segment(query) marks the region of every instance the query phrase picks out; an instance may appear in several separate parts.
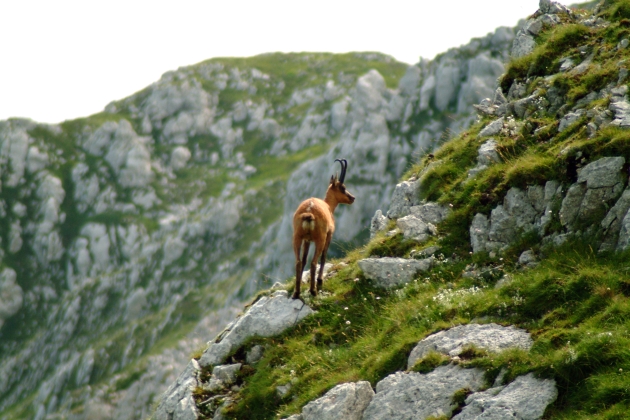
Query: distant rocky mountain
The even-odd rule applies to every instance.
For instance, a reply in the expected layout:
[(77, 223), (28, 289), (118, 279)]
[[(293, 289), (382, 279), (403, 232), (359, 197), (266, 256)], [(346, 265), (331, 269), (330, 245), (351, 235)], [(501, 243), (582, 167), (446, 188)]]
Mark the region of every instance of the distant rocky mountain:
[(358, 198), (353, 206), (337, 210), (336, 252), (367, 237), (370, 217), (389, 202), (395, 182), (411, 163), (475, 119), (473, 105), (494, 92), (517, 29), (500, 28), (490, 35), (410, 67), (378, 53), (326, 54), (268, 54), (250, 58), (215, 59), (167, 73), (159, 81), (132, 96), (109, 104), (102, 113), (52, 126), (18, 118), (0, 122), (0, 265), (0, 418), (136, 419), (148, 416), (156, 399), (175, 378), (192, 352), (202, 350), (205, 341), (234, 316), (240, 302), (264, 286), (287, 277), (292, 270), (290, 217), (299, 200), (324, 193), (336, 157), (349, 159), (347, 185)]

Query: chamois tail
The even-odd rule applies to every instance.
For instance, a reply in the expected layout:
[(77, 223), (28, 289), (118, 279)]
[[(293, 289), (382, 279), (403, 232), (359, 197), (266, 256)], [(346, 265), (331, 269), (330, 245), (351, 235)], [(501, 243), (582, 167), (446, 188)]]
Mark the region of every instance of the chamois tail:
[(302, 228), (305, 230), (311, 230), (311, 231), (315, 229), (315, 219), (312, 213), (305, 213), (301, 215), (302, 221)]

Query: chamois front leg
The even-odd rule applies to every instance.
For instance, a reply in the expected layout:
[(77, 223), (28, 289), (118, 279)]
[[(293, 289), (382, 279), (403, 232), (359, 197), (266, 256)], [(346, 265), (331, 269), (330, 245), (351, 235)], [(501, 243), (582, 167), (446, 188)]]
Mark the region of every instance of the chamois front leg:
[(325, 265), (326, 259), (326, 257), (331, 240), (333, 234), (329, 232), (327, 235), (325, 244), (321, 257), (319, 273), (317, 280), (317, 290), (320, 291), (323, 289), (323, 273)]
[[(317, 263), (323, 251), (323, 247), (318, 243), (316, 243), (315, 253), (312, 260), (310, 268), (311, 279), (310, 280), (310, 294), (313, 296), (317, 296), (317, 291), (315, 287), (315, 278), (316, 273)], [(319, 279), (318, 282), (319, 284)]]

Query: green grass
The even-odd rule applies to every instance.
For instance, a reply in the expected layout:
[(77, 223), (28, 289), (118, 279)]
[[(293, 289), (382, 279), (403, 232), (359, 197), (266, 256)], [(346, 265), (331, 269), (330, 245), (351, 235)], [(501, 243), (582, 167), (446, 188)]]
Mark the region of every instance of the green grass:
[[(550, 418), (573, 418), (576, 407), (593, 418), (607, 418), (604, 413), (626, 403), (630, 386), (630, 349), (630, 290), (628, 254), (596, 255), (585, 243), (572, 243), (557, 249), (545, 249), (545, 258), (536, 269), (511, 272), (512, 281), (500, 289), (493, 288), (494, 280), (466, 279), (461, 277), (462, 266), (473, 259), (444, 262), (430, 273), (397, 290), (387, 291), (373, 288), (362, 276), (352, 260), (368, 255), (369, 245), (346, 258), (349, 264), (323, 286), (331, 294), (307, 302), (318, 312), (281, 337), (249, 343), (264, 343), (267, 349), (264, 357), (255, 367), (255, 372), (246, 378), (237, 403), (228, 413), (235, 418), (269, 419), (297, 412), (309, 401), (322, 395), (336, 384), (347, 381), (368, 380), (374, 385), (390, 373), (406, 369), (407, 356), (417, 341), (436, 331), (480, 318), (527, 329), (536, 342), (531, 351), (513, 350), (497, 355), (471, 348), (463, 353), (461, 365), (483, 367), (487, 372), (486, 378), (490, 384), (501, 369), (506, 369), (508, 381), (529, 372), (557, 381), (560, 395), (557, 402), (549, 409)], [(432, 353), (417, 363), (412, 370), (426, 372), (448, 361), (444, 356)], [(277, 397), (275, 388), (298, 378), (285, 399)], [(501, 266), (510, 268), (519, 256), (506, 256)]]

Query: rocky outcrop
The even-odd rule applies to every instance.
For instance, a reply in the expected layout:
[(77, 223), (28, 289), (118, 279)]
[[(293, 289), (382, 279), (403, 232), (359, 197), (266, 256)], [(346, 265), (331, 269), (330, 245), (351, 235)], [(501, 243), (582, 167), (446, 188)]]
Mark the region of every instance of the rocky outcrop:
[(458, 326), (432, 335), (420, 341), (411, 352), (408, 359), (408, 369), (412, 369), (416, 362), (431, 352), (436, 352), (444, 354), (450, 357), (457, 357), (465, 347), (473, 346), (477, 348), (497, 353), (510, 348), (517, 348), (529, 350), (533, 344), (530, 334), (523, 330), (512, 327), (505, 327), (492, 323), (490, 324), (471, 324)]
[(558, 393), (554, 380), (538, 379), (531, 373), (517, 378), (507, 386), (494, 387), (482, 392), (474, 392), (465, 399), (465, 406), (460, 413), (453, 417), (454, 420), (499, 419), (532, 420), (541, 419), (548, 405), (556, 400)]
[(312, 309), (301, 301), (289, 298), (286, 290), (275, 291), (271, 296), (264, 296), (259, 300), (242, 316), (226, 327), (223, 333), (218, 336), (214, 341), (209, 343), (208, 349), (204, 352), (199, 361), (200, 367), (222, 364), (230, 353), (234, 351), (249, 338), (257, 336), (264, 337), (270, 337), (279, 334), (286, 329), (295, 325), (304, 318), (313, 313)]
[[(305, 317), (314, 312), (301, 301), (289, 299), (286, 290), (274, 292), (271, 296), (262, 297), (250, 307), (247, 312), (232, 322), (215, 340), (211, 342), (198, 361), (193, 358), (179, 377), (162, 396), (153, 418), (173, 420), (195, 418), (200, 414), (192, 394), (193, 389), (198, 387), (206, 391), (220, 395), (222, 391), (229, 392), (229, 387), (236, 382), (236, 375), (243, 365), (239, 363), (226, 365), (223, 364), (231, 353), (235, 351), (248, 339), (254, 337), (269, 337), (280, 334), (286, 329), (294, 326)], [(262, 348), (251, 349), (252, 354), (247, 356), (248, 362), (255, 363), (261, 356)], [(213, 367), (211, 376), (205, 380), (201, 380), (200, 371)], [(219, 415), (221, 407), (212, 405), (212, 411)], [(205, 403), (213, 403), (213, 398)]]
[(387, 288), (391, 288), (403, 285), (410, 282), (420, 273), (428, 271), (433, 265), (434, 261), (433, 256), (422, 260), (385, 257), (387, 258), (371, 258), (360, 260), (358, 264), (360, 268), (368, 279), (372, 280), (377, 287)]
[[(589, 234), (602, 234), (601, 249), (626, 249), (627, 234), (622, 225), (629, 207), (628, 198), (622, 194), (627, 183), (627, 175), (624, 170), (625, 157), (605, 157), (584, 166), (580, 169), (576, 182), (565, 189), (556, 181), (549, 181), (543, 186), (529, 186), (526, 192), (516, 187), (508, 190), (503, 203), (492, 210), (489, 218), (481, 213), (474, 216), (470, 229), (471, 245), (474, 252), (488, 251), (493, 252), (505, 249), (517, 239), (520, 234), (530, 231), (535, 231), (549, 242), (560, 244), (570, 235), (582, 234), (582, 229), (587, 229)], [(554, 218), (560, 222), (565, 230), (558, 232), (549, 232), (548, 227)]]
[(347, 383), (338, 385), (329, 391), (322, 397), (310, 402), (302, 408), (302, 420), (333, 420), (337, 419), (360, 420), (363, 418), (363, 413), (374, 396), (374, 392), (369, 382), (365, 381), (354, 383)]
[(483, 385), (483, 371), (479, 369), (464, 369), (456, 365), (441, 366), (426, 375), (414, 372), (407, 373), (399, 372), (388, 376), (377, 384), (375, 395), (364, 413), (363, 420), (385, 420), (404, 419), (450, 416), (456, 407), (452, 396), (458, 391), (464, 389), (475, 391), (480, 390)]

